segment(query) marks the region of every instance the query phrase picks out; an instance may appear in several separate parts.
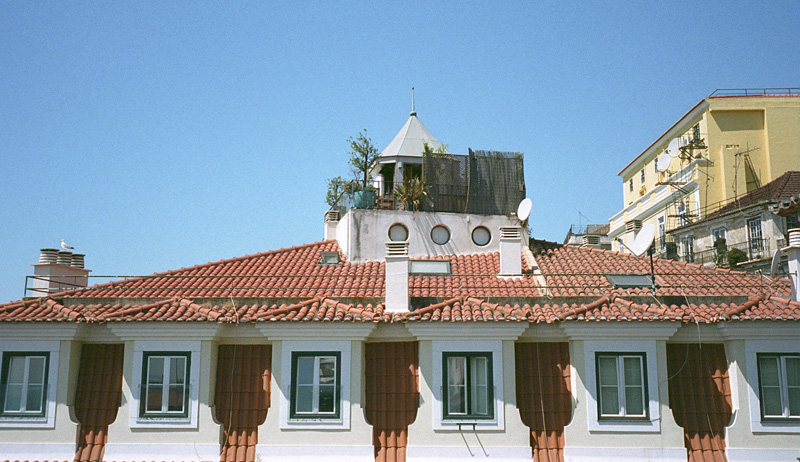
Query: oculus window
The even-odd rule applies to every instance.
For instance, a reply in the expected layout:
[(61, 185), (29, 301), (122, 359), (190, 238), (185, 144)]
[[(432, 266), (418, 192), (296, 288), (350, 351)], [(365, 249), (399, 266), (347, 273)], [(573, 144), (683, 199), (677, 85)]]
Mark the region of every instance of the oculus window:
[(488, 228), (483, 226), (479, 226), (474, 228), (472, 232), (472, 239), (474, 243), (478, 246), (483, 246), (488, 245), (491, 239), (491, 234)]
[(290, 418), (340, 419), (341, 407), (340, 379), (341, 357), (341, 352), (292, 352), (292, 359), (291, 408), (290, 413)]
[(492, 360), (491, 352), (474, 352), (466, 353), (444, 352), (443, 357), (443, 383), (445, 387), (443, 405), (443, 419), (467, 419), (471, 420), (480, 419), (494, 419)]
[(0, 377), (0, 412), (0, 416), (7, 417), (44, 417), (46, 412), (49, 352), (7, 352), (3, 355), (2, 370)]
[(800, 354), (758, 354), (759, 389), (762, 420), (771, 420), (784, 421), (789, 420), (796, 421), (800, 420)]
[(409, 236), (408, 228), (404, 225), (400, 223), (396, 223), (391, 225), (388, 231), (389, 239), (394, 242), (401, 241), (407, 241)]
[(598, 417), (603, 420), (626, 419), (647, 419), (648, 405), (645, 358), (645, 353), (596, 353), (597, 394), (598, 400)]
[(431, 238), (434, 243), (441, 245), (447, 244), (451, 237), (449, 229), (443, 225), (437, 225), (432, 228), (431, 233)]
[(141, 386), (140, 417), (147, 418), (165, 418), (188, 417), (190, 352), (144, 352), (143, 357), (143, 368)]

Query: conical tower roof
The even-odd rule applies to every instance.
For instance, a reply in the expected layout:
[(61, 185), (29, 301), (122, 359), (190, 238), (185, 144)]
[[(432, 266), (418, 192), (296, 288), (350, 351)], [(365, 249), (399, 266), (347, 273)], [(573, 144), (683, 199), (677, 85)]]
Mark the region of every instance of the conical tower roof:
[(422, 157), (423, 149), (423, 144), (426, 142), (431, 149), (436, 149), (443, 146), (429, 131), (418, 118), (415, 111), (412, 110), (408, 119), (398, 133), (386, 148), (381, 153), (381, 157), (395, 157), (399, 156), (408, 157)]

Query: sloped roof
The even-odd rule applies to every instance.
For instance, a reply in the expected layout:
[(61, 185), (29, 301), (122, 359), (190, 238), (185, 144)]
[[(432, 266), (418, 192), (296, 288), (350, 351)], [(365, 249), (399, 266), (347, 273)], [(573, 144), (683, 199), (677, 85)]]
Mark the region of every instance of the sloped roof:
[(800, 193), (800, 171), (788, 171), (779, 177), (763, 186), (756, 189), (725, 205), (716, 211), (708, 215), (705, 220), (711, 219), (744, 208), (757, 204), (782, 201), (790, 201), (792, 197)]
[(499, 278), (499, 253), (436, 257), (451, 261), (452, 276), (409, 276), (409, 287), (413, 310), (405, 313), (389, 313), (384, 310), (385, 265), (381, 262), (351, 263), (345, 260), (335, 265), (319, 265), (321, 251), (340, 251), (337, 242), (330, 240), (94, 286), (0, 306), (0, 322), (47, 321), (99, 323), (136, 321), (237, 323), (298, 321), (307, 322), (456, 322), (495, 321), (556, 322), (571, 320), (635, 320), (716, 321), (728, 319), (757, 319), (800, 320), (800, 303), (789, 301), (789, 280), (773, 280), (762, 276), (654, 258), (656, 288), (654, 297), (650, 288), (613, 288), (605, 273), (650, 273), (650, 259), (593, 248), (568, 246), (535, 240), (537, 272), (523, 257), (523, 277)]
[(432, 150), (443, 146), (428, 130), (417, 117), (415, 112), (411, 112), (410, 116), (398, 133), (385, 149), (381, 153), (381, 157), (409, 156), (414, 157), (422, 157), (425, 142)]

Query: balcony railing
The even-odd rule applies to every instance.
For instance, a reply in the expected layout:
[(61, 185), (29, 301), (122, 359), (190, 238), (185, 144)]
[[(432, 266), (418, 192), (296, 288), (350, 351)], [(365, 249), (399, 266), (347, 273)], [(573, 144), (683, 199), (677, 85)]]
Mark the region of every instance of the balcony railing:
[(737, 264), (757, 260), (768, 258), (770, 255), (770, 247), (769, 240), (765, 239), (751, 239), (753, 240), (728, 245), (724, 248), (717, 249), (713, 248), (687, 254), (681, 254), (678, 260), (700, 264), (713, 264), (717, 266), (726, 267), (730, 266), (728, 259), (728, 254), (731, 250), (736, 249), (741, 250), (745, 257), (742, 261), (738, 261)]

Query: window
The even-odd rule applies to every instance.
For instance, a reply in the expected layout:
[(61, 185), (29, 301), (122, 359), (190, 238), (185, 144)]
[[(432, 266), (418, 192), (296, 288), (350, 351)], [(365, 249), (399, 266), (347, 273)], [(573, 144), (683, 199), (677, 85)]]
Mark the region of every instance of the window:
[(700, 136), (701, 138), (700, 130), (700, 126), (701, 125), (697, 124), (693, 127), (693, 142), (697, 144), (698, 143), (700, 142)]
[(443, 245), (450, 241), (450, 231), (446, 226), (442, 225), (437, 225), (432, 228), (431, 233), (431, 238), (436, 244)]
[(443, 361), (443, 383), (445, 387), (443, 407), (443, 419), (493, 419), (494, 413), (491, 352), (457, 353), (444, 352), (442, 357)]
[(761, 222), (761, 217), (751, 219), (747, 220), (747, 224), (749, 248), (751, 254), (749, 258), (755, 258), (755, 254), (763, 252), (764, 248), (764, 242), (762, 237)]
[(690, 236), (685, 236), (681, 238), (681, 245), (683, 261), (690, 262), (694, 262), (694, 254), (693, 241), (694, 239), (692, 235), (688, 235)]
[(409, 260), (409, 274), (418, 275), (448, 275), (452, 273), (450, 261), (442, 260)]
[(643, 168), (640, 173), (640, 181), (643, 186), (645, 183), (646, 178), (645, 175), (645, 169)]
[(49, 352), (6, 352), (3, 356), (0, 395), (0, 415), (7, 417), (44, 417), (46, 414)]
[(474, 228), (472, 232), (472, 239), (475, 245), (479, 246), (483, 246), (488, 245), (491, 240), (491, 234), (488, 228), (483, 226), (479, 226)]
[(726, 231), (727, 231), (725, 227), (719, 227), (712, 230), (713, 239), (713, 243), (717, 243), (715, 242), (722, 240), (726, 240)]
[(294, 351), (292, 355), (292, 375), (290, 413), (290, 418), (338, 419), (340, 415), (340, 352), (300, 352)]
[(630, 179), (629, 182), (629, 191), (632, 192), (633, 192), (634, 188), (633, 183), (633, 179)]
[(188, 417), (190, 352), (144, 352), (143, 357), (143, 368), (141, 385), (140, 416), (145, 418), (174, 417)]
[(762, 420), (796, 420), (800, 419), (800, 354), (758, 354), (759, 389)]
[(789, 230), (792, 229), (800, 228), (800, 218), (796, 215), (794, 216), (789, 216), (785, 217), (785, 231), (787, 234)]
[(596, 362), (598, 397), (598, 418), (603, 419), (648, 419), (648, 402), (647, 393), (645, 357), (645, 353), (596, 353)]
[(679, 226), (683, 226), (687, 224), (688, 224), (687, 214), (686, 209), (686, 205), (682, 200), (677, 206), (677, 214), (678, 218)]
[(666, 245), (665, 222), (665, 216), (658, 216), (658, 236), (657, 247), (659, 251), (664, 249)]
[(396, 223), (389, 227), (388, 235), (391, 241), (407, 241), (409, 236), (408, 228), (404, 225), (400, 223)]

